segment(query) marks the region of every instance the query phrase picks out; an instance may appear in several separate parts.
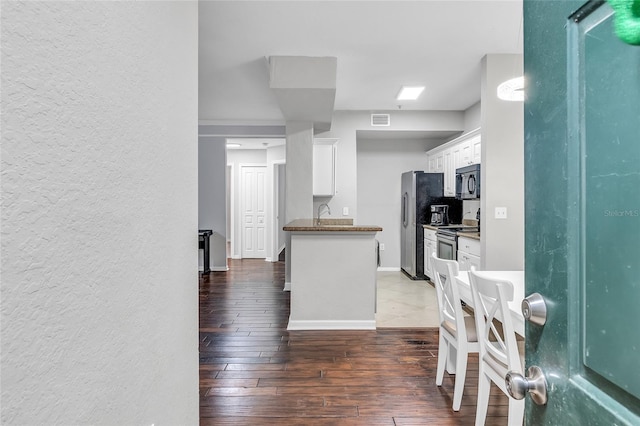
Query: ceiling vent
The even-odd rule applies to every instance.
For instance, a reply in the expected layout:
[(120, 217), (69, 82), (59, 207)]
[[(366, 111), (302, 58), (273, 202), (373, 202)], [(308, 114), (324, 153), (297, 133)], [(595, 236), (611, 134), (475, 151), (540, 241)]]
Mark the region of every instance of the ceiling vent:
[(390, 114), (371, 114), (371, 126), (390, 126)]

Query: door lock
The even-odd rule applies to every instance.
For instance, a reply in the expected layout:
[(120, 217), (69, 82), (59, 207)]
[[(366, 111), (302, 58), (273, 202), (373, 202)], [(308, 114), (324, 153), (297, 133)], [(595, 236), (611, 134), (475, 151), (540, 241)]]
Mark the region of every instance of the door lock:
[(528, 368), (527, 377), (524, 377), (519, 373), (513, 371), (509, 371), (505, 378), (506, 387), (509, 395), (515, 399), (520, 400), (524, 398), (527, 392), (531, 394), (531, 397), (534, 403), (538, 405), (545, 405), (547, 401), (547, 390), (546, 379), (541, 369), (537, 366), (532, 366)]
[(523, 299), (521, 306), (522, 313), (525, 319), (533, 323), (541, 326), (545, 324), (546, 322), (547, 311), (546, 304), (543, 297), (538, 293), (534, 293)]

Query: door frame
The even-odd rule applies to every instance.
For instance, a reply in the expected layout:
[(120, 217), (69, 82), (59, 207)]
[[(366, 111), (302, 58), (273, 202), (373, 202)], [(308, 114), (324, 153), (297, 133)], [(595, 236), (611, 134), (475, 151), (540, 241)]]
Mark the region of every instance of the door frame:
[(266, 261), (277, 262), (279, 253), (278, 241), (279, 225), (278, 216), (286, 212), (279, 212), (279, 202), (281, 194), (279, 192), (279, 174), (277, 171), (279, 167), (286, 167), (286, 159), (280, 159), (270, 162), (267, 171), (267, 178), (271, 183), (272, 187), (270, 192), (270, 196), (267, 202), (271, 204), (268, 217), (269, 230), (268, 234), (269, 241)]
[(227, 208), (228, 210), (228, 225), (229, 231), (227, 235), (229, 242), (229, 253), (227, 253), (227, 258), (238, 259), (239, 257), (235, 255), (235, 210), (235, 172), (234, 163), (229, 164), (227, 164), (228, 178), (227, 186), (228, 194), (228, 200), (229, 204)]
[[(549, 394), (547, 404), (541, 407), (527, 400), (525, 419), (526, 424), (557, 424), (570, 415), (578, 424), (638, 424), (640, 413), (636, 399), (611, 385), (607, 385), (605, 376), (594, 377), (583, 362), (586, 350), (584, 346), (584, 295), (581, 246), (583, 235), (582, 189), (583, 170), (581, 145), (584, 132), (579, 105), (581, 82), (576, 81), (573, 73), (583, 68), (574, 62), (585, 56), (574, 52), (571, 44), (579, 22), (590, 13), (591, 7), (608, 7), (606, 2), (566, 1), (542, 2), (535, 0), (524, 0), (525, 30), (525, 74), (527, 78), (527, 100), (525, 104), (525, 191), (525, 213), (526, 293), (540, 292), (547, 305), (547, 320), (544, 325), (526, 324), (526, 366), (538, 365), (545, 374)], [(605, 102), (600, 109), (608, 109)], [(545, 174), (539, 173), (544, 166)]]

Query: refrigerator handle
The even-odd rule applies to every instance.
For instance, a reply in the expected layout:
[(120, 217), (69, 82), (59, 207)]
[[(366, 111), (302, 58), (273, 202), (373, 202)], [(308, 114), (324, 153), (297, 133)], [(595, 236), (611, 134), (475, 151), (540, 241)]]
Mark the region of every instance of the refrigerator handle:
[(406, 192), (403, 194), (402, 213), (403, 226), (406, 227), (408, 226), (407, 213), (408, 205), (408, 195)]

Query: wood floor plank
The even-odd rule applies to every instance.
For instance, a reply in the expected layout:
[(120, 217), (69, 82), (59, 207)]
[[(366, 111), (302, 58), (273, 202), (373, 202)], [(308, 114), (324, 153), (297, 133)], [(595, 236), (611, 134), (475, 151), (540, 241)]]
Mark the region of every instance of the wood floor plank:
[[(457, 413), (451, 410), (455, 376), (446, 374), (441, 387), (435, 385), (438, 345), (438, 328), (383, 329), (362, 331), (287, 331), (290, 304), (289, 293), (284, 291), (284, 263), (256, 259), (236, 260), (230, 259), (228, 272), (214, 272), (201, 275), (199, 286), (200, 322), (200, 425), (301, 425), (305, 426), (346, 425), (384, 425), (395, 426), (428, 425), (443, 426), (474, 425), (477, 394), (478, 360), (477, 355), (470, 356), (461, 410)], [(507, 425), (508, 398), (493, 386), (486, 425)]]
[(338, 426), (394, 426), (396, 422), (391, 418), (385, 417), (381, 418), (360, 416), (356, 417), (334, 419), (336, 418), (328, 418), (306, 417), (302, 418), (290, 417), (258, 417), (254, 416), (250, 417), (239, 417), (224, 417), (206, 418), (201, 420), (201, 426), (228, 426), (249, 425), (272, 426)]

